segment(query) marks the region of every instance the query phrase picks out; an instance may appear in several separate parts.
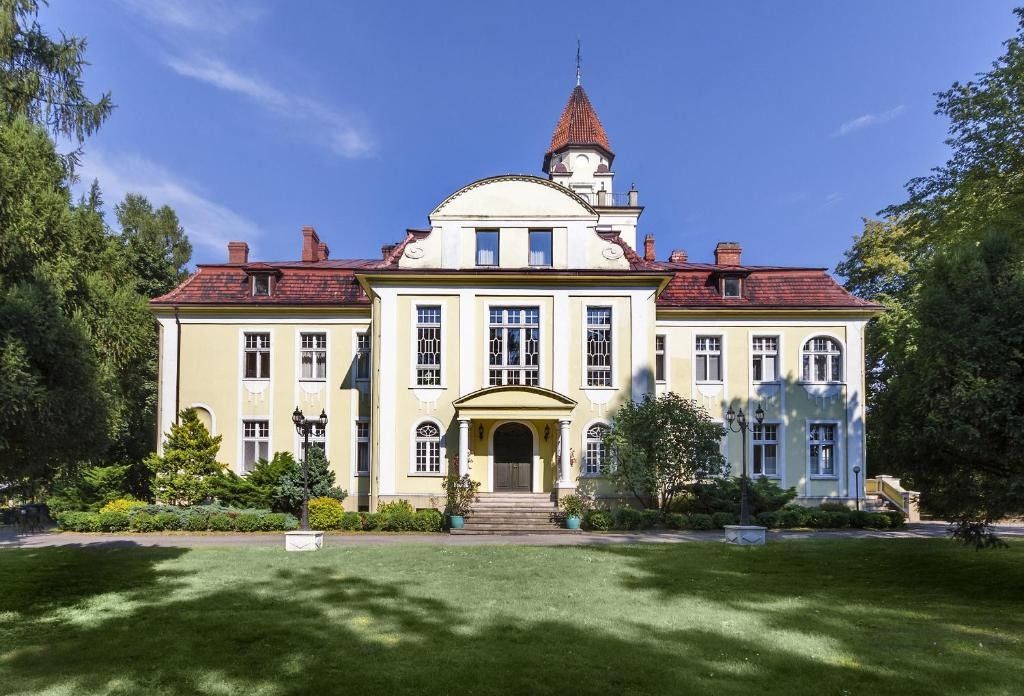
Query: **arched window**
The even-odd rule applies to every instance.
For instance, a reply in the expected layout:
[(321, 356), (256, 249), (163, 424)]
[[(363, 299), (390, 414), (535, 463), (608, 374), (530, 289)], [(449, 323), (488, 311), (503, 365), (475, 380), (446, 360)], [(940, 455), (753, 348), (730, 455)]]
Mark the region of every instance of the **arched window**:
[(600, 475), (607, 472), (608, 456), (604, 439), (609, 431), (609, 427), (601, 423), (595, 423), (586, 429), (585, 440), (583, 474), (591, 476)]
[(802, 380), (806, 382), (839, 382), (843, 381), (842, 358), (842, 349), (838, 341), (828, 336), (818, 336), (810, 339), (803, 345), (802, 362)]
[(441, 431), (437, 424), (429, 421), (424, 421), (417, 426), (415, 431), (414, 456), (414, 473), (441, 473), (441, 460), (440, 443)]

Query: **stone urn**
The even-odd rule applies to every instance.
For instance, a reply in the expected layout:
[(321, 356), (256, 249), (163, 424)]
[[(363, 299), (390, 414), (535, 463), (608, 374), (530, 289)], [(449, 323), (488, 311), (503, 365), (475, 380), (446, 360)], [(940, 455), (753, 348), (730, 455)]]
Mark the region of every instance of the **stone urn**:
[(766, 527), (751, 525), (726, 525), (724, 528), (725, 539), (726, 543), (738, 545), (764, 545), (766, 538)]
[(324, 533), (321, 531), (309, 530), (293, 530), (285, 533), (285, 545), (286, 551), (315, 551), (322, 548)]

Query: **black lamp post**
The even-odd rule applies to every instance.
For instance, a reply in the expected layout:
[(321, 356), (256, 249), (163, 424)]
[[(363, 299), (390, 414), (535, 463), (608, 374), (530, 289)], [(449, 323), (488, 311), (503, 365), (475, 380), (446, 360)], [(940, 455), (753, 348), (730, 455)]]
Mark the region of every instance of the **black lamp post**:
[(861, 471), (860, 465), (856, 465), (852, 468), (855, 475), (855, 488), (856, 506), (856, 510), (860, 511), (860, 494), (859, 475)]
[[(740, 512), (740, 524), (744, 526), (749, 525), (748, 489), (747, 446), (747, 437), (748, 427), (747, 418), (742, 408), (736, 414), (731, 405), (726, 414), (726, 419), (728, 423), (727, 429), (732, 432), (742, 432), (742, 466)], [(762, 423), (765, 416), (763, 408), (759, 405), (755, 412), (755, 419), (758, 426)], [(739, 427), (734, 428), (734, 424)]]
[(303, 454), (302, 458), (303, 474), (303, 495), (301, 513), (300, 528), (305, 531), (309, 531), (308, 514), (309, 487), (308, 482), (308, 458), (309, 436), (314, 426), (318, 426), (322, 429), (326, 427), (328, 419), (326, 413), (323, 409), (319, 417), (314, 419), (307, 419), (297, 406), (292, 415), (292, 420), (297, 432), (303, 437)]

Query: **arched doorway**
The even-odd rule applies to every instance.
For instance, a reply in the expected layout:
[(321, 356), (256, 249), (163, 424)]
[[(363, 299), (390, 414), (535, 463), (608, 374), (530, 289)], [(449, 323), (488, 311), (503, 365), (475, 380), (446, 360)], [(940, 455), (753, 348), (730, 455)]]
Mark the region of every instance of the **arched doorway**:
[(528, 492), (532, 490), (533, 444), (533, 435), (528, 427), (520, 423), (507, 423), (498, 427), (494, 434), (493, 447), (494, 477), (494, 491), (517, 492)]

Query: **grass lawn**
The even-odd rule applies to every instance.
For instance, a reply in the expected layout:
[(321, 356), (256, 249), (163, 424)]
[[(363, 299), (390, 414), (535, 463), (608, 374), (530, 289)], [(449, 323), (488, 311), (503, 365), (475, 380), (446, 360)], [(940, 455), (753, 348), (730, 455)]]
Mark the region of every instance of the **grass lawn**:
[(624, 547), (493, 547), (395, 546), (332, 548), (313, 554), (289, 554), (277, 549), (76, 548), (0, 551), (0, 694), (423, 694), (743, 694), (1024, 694), (1024, 543), (1003, 551), (975, 552), (942, 540), (796, 540), (749, 550), (702, 543)]

